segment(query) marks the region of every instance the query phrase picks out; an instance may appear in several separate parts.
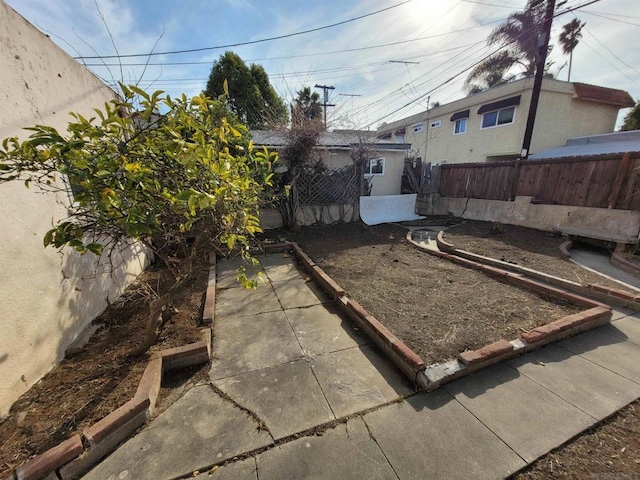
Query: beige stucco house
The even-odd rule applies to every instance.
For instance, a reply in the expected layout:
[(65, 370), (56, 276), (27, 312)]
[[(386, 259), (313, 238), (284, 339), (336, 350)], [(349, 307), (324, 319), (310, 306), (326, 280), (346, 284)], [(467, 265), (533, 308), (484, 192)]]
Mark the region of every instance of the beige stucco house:
[[(401, 191), (401, 185), (404, 166), (409, 150), (408, 144), (378, 139), (374, 132), (333, 131), (324, 133), (320, 136), (316, 150), (317, 158), (322, 160), (329, 169), (336, 169), (353, 164), (350, 154), (361, 142), (366, 143), (371, 151), (371, 158), (366, 169), (365, 176), (371, 180), (371, 195), (399, 195)], [(253, 130), (251, 134), (254, 144), (259, 147), (266, 147), (271, 150), (279, 151), (285, 145), (286, 139), (282, 132), (262, 130)]]
[[(92, 253), (82, 256), (71, 250), (57, 251), (52, 248), (43, 249), (43, 237), (54, 221), (68, 216), (69, 196), (64, 192), (43, 194), (33, 189), (26, 189), (22, 182), (0, 183), (0, 216), (2, 223), (0, 230), (0, 298), (0, 419), (6, 414), (14, 401), (60, 361), (66, 348), (82, 331), (85, 326), (106, 308), (142, 270), (147, 260), (145, 253), (138, 244), (123, 249), (114, 261), (122, 264), (110, 274), (96, 264), (97, 259)], [(22, 128), (37, 124), (51, 125), (63, 133), (71, 118), (68, 114), (71, 110), (91, 118), (94, 108), (99, 108), (115, 97), (115, 93), (4, 2), (0, 1), (0, 108), (0, 140), (12, 136), (24, 139), (30, 134)]]
[[(435, 164), (496, 161), (516, 159), (521, 151), (534, 80), (530, 77), (513, 81), (380, 127), (377, 133), (381, 140), (411, 144), (411, 156)], [(636, 103), (626, 91), (547, 78), (543, 81), (530, 152), (534, 154), (545, 149), (562, 146), (572, 137), (603, 134), (613, 132), (619, 109), (632, 106)]]

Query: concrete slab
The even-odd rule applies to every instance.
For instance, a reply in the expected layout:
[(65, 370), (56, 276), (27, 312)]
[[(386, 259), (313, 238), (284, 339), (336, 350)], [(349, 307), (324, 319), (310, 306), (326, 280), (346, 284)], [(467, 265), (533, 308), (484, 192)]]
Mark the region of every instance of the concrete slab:
[(216, 395), (210, 387), (206, 385), (193, 388), (137, 435), (125, 443), (83, 478), (91, 480), (103, 480), (109, 478), (127, 478), (141, 480), (152, 480), (181, 477), (197, 470), (203, 470), (214, 463), (223, 461), (245, 452), (271, 444), (272, 440), (268, 433), (258, 429), (254, 419), (228, 401)]
[(237, 317), (250, 315), (254, 315), (258, 313), (271, 312), (281, 310), (281, 305), (270, 283), (265, 284), (260, 284), (256, 290), (250, 290), (243, 288), (231, 288), (217, 291), (216, 296), (216, 304), (215, 309), (216, 319), (223, 317)]
[(640, 321), (634, 317), (626, 317), (616, 321), (613, 323), (602, 327), (602, 331), (606, 333), (631, 342), (637, 345), (640, 345)]
[(284, 309), (298, 308), (321, 304), (330, 302), (329, 298), (322, 291), (313, 281), (307, 282), (301, 279), (293, 279), (291, 280), (274, 282), (273, 287), (281, 304)]
[(320, 355), (369, 343), (368, 339), (363, 335), (357, 333), (348, 321), (339, 316), (337, 308), (331, 304), (313, 306), (308, 308), (287, 310), (285, 313), (290, 322), (303, 350), (306, 355)]
[(253, 457), (248, 459), (228, 464), (222, 467), (216, 468), (211, 472), (209, 471), (202, 473), (194, 478), (197, 480), (257, 480), (257, 469), (255, 459)]
[(598, 273), (609, 279), (617, 282), (621, 284), (621, 288), (625, 288), (634, 291), (640, 291), (640, 278), (616, 267), (610, 263), (610, 257), (595, 251), (585, 249), (571, 248), (571, 261)]
[(320, 387), (307, 361), (303, 360), (260, 370), (214, 382), (214, 384), (240, 405), (255, 413), (265, 424), (276, 440), (330, 421), (335, 418), (332, 413)]
[(362, 479), (375, 480), (398, 480), (396, 476), (379, 447), (370, 436), (362, 419), (356, 418), (324, 432), (322, 436), (305, 437), (272, 449), (256, 457), (259, 480), (296, 480), (325, 479), (358, 480)]
[(500, 364), (454, 382), (443, 387), (477, 418), (490, 429), (527, 462), (530, 462), (566, 441), (595, 423), (594, 419), (525, 376), (519, 374), (518, 371), (505, 364)]
[(623, 407), (640, 396), (640, 385), (633, 382), (568, 351), (557, 346), (550, 345), (541, 350), (530, 353), (507, 363), (524, 375), (547, 388), (560, 397), (598, 420), (605, 418), (615, 411)]
[(502, 478), (525, 466), (525, 462), (519, 457), (493, 433), (447, 393), (442, 389), (426, 394), (417, 395), (405, 401), (384, 407), (362, 417), (401, 480), (417, 479), (465, 479)]
[(237, 269), (241, 266), (245, 267), (246, 273), (248, 277), (252, 277), (264, 269), (260, 264), (254, 265), (250, 262), (243, 260), (240, 256), (232, 259), (222, 259), (217, 261), (216, 268), (216, 284), (218, 289), (229, 288), (242, 287), (237, 281)]
[(372, 346), (366, 346), (339, 351), (312, 359), (312, 367), (332, 410), (337, 418), (344, 416), (386, 403), (412, 393), (413, 389), (402, 374)]
[(267, 276), (271, 282), (284, 281), (295, 279), (304, 279), (309, 276), (302, 269), (291, 255), (287, 253), (288, 254), (271, 254), (260, 256), (260, 261)]
[(230, 318), (217, 318), (214, 327), (214, 337), (213, 352), (215, 356), (212, 362), (210, 377), (216, 379), (227, 377), (293, 361), (302, 357), (302, 351), (284, 312), (278, 311), (250, 316)]
[(621, 307), (616, 307), (612, 309), (612, 318), (611, 320), (612, 322), (625, 317), (636, 314), (637, 312), (632, 310)]
[(619, 337), (607, 333), (601, 327), (574, 337), (559, 343), (560, 346), (624, 377), (637, 383), (640, 383), (640, 347)]

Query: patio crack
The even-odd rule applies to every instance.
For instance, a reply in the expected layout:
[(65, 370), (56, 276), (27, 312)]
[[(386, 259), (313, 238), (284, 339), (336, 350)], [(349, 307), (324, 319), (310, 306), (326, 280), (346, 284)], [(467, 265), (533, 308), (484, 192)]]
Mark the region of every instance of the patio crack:
[(240, 404), (231, 397), (226, 393), (212, 383), (210, 383), (209, 386), (218, 396), (234, 405), (237, 408), (244, 412), (257, 423), (257, 429), (260, 431), (264, 431), (271, 437), (272, 442), (276, 442), (273, 435), (265, 423), (256, 412)]

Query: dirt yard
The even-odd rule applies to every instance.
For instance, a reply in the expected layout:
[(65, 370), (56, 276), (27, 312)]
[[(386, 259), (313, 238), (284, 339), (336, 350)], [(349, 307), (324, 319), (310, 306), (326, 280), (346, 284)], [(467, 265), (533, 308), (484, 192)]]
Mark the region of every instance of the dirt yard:
[[(93, 322), (102, 328), (79, 354), (63, 361), (20, 398), (11, 408), (10, 415), (0, 426), (0, 478), (32, 456), (43, 452), (99, 420), (133, 397), (150, 355), (131, 356), (143, 337), (147, 313), (143, 296), (149, 287), (156, 290), (172, 280), (166, 271), (151, 267), (121, 296), (122, 302), (116, 302)], [(202, 302), (208, 276), (208, 264), (203, 260), (195, 281), (175, 305), (178, 311), (166, 326), (158, 343), (149, 352), (186, 344), (199, 340)], [(164, 382), (159, 403), (170, 400), (174, 391), (183, 389), (189, 377), (199, 373), (200, 369), (192, 369), (183, 375), (173, 375)]]
[(408, 245), (405, 239), (406, 229), (391, 225), (369, 227), (360, 223), (339, 226), (302, 229), (295, 232), (279, 232), (274, 235), (295, 241), (353, 298), (359, 302), (429, 364), (453, 359), (459, 353), (468, 349), (475, 349), (502, 338), (509, 339), (517, 338), (521, 332), (576, 312), (581, 308), (553, 299), (544, 299), (534, 293), (506, 284), (477, 271), (471, 270), (417, 250)]
[(640, 400), (631, 404), (598, 426), (563, 446), (542, 457), (525, 470), (513, 476), (511, 480), (534, 480), (561, 479), (581, 480), (588, 479), (614, 479), (627, 480), (640, 479)]
[(559, 247), (564, 240), (561, 236), (551, 233), (528, 228), (509, 225), (500, 225), (497, 229), (492, 227), (492, 222), (461, 220), (457, 225), (444, 232), (444, 238), (458, 248), (474, 253), (491, 257), (505, 261), (513, 262), (521, 266), (531, 268), (552, 275), (583, 284), (594, 283), (622, 289), (620, 285), (581, 267), (563, 257), (560, 251)]

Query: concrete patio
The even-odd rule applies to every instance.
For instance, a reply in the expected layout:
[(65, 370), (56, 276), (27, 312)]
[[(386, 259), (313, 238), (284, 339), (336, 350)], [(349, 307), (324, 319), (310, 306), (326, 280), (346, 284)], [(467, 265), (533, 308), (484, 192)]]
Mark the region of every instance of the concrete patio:
[(234, 282), (238, 261), (219, 262), (213, 360), (208, 382), (196, 386), (86, 475), (86, 479), (169, 479), (195, 476), (200, 479), (347, 479), (504, 478), (634, 400), (640, 397), (640, 319), (629, 311), (615, 310), (613, 324), (578, 336), (471, 375), (429, 393), (416, 393), (405, 377), (337, 313), (325, 295), (298, 268), (288, 254), (273, 254), (259, 257), (266, 279), (255, 292), (243, 289)]

